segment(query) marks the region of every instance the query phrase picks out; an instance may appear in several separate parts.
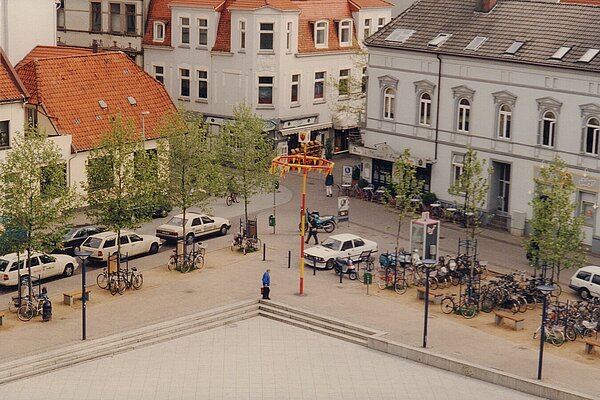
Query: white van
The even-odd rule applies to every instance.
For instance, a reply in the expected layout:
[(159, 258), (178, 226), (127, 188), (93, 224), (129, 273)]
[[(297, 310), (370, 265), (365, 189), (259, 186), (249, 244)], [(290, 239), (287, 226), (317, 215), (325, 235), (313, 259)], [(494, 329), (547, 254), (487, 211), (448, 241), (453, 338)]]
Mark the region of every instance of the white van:
[(569, 287), (578, 292), (582, 299), (588, 299), (591, 297), (600, 297), (600, 266), (587, 266), (581, 268), (571, 277)]

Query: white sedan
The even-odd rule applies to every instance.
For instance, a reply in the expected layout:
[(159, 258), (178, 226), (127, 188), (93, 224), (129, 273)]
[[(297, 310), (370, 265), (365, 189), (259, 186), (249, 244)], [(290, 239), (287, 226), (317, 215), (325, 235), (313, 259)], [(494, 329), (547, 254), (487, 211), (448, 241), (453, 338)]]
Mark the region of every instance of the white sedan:
[(173, 217), (165, 224), (159, 226), (156, 231), (156, 236), (166, 240), (175, 241), (183, 238), (183, 226), (185, 226), (185, 235), (187, 243), (191, 243), (198, 237), (218, 232), (221, 235), (226, 235), (231, 226), (230, 221), (226, 219), (218, 217), (214, 217), (203, 214), (199, 214), (191, 212), (187, 212), (184, 219), (182, 213)]
[(378, 252), (377, 243), (352, 234), (339, 234), (331, 236), (320, 244), (305, 250), (304, 256), (307, 260), (308, 267), (315, 263), (317, 267), (324, 267), (328, 269), (334, 268), (335, 257), (349, 258), (355, 261), (359, 260), (361, 253), (367, 251), (374, 252)]
[[(157, 253), (162, 242), (158, 237), (151, 235), (142, 235), (127, 231), (122, 231), (120, 236), (121, 254), (130, 257), (142, 254), (153, 254)], [(118, 235), (114, 232), (102, 232), (88, 237), (80, 247), (80, 251), (91, 251), (90, 260), (101, 261), (107, 261), (109, 256), (116, 254), (118, 249), (116, 241)]]
[[(78, 267), (77, 260), (69, 255), (57, 254), (50, 255), (38, 252), (33, 252), (30, 259), (31, 273), (33, 277), (47, 278), (58, 275), (71, 276)], [(5, 286), (13, 286), (18, 284), (19, 268), (21, 277), (30, 274), (25, 262), (27, 254), (21, 254), (17, 258), (17, 253), (13, 253), (0, 256), (0, 285)]]

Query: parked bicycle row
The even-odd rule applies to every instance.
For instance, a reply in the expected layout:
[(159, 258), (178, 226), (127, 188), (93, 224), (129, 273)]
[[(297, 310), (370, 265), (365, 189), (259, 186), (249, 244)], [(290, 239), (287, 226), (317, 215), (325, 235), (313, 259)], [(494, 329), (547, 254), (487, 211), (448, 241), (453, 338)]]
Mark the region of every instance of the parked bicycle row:
[(189, 272), (195, 269), (202, 269), (204, 268), (206, 248), (202, 246), (202, 242), (194, 242), (184, 247), (184, 242), (180, 241), (170, 256), (167, 266), (169, 271), (174, 270), (184, 273)]
[(112, 258), (109, 262), (109, 266), (103, 269), (103, 270), (97, 277), (96, 281), (98, 288), (110, 291), (111, 295), (122, 294), (128, 289), (132, 288), (136, 290), (140, 289), (143, 284), (143, 277), (142, 273), (138, 271), (136, 267), (129, 267), (129, 260), (127, 256), (122, 259), (119, 262), (116, 257)]

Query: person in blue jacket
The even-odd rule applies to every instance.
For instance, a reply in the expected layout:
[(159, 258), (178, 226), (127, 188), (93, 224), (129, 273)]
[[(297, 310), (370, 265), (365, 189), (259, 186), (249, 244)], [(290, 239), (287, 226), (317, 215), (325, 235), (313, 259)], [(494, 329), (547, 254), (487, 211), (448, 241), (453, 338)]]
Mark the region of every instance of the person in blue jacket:
[(262, 292), (263, 296), (262, 298), (268, 300), (270, 300), (270, 269), (267, 269), (264, 273), (262, 277), (262, 288), (263, 288)]
[(332, 197), (333, 192), (332, 188), (333, 190), (334, 179), (332, 174), (330, 173), (325, 177), (326, 195), (328, 197)]

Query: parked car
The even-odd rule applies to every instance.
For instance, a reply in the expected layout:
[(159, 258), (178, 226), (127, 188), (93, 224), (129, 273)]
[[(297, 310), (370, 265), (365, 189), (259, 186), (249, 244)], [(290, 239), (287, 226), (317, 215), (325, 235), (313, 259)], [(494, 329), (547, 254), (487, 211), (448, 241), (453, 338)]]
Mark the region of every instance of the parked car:
[(61, 247), (56, 249), (55, 252), (68, 254), (73, 255), (75, 250), (90, 236), (99, 233), (104, 232), (106, 229), (102, 227), (90, 225), (82, 226), (72, 227), (68, 229), (61, 244)]
[[(62, 275), (66, 277), (71, 276), (78, 267), (78, 263), (76, 259), (68, 255), (60, 254), (54, 254), (50, 255), (39, 252), (33, 252), (30, 260), (32, 277), (40, 277), (43, 279), (58, 275)], [(21, 277), (28, 276), (29, 272), (25, 262), (27, 255), (26, 253), (20, 254), (18, 258), (16, 253), (11, 253), (6, 255), (0, 256), (0, 285), (5, 286), (14, 286), (18, 284), (19, 268)]]
[(17, 249), (14, 249), (14, 245), (20, 242), (25, 241), (27, 234), (26, 230), (18, 227), (12, 226), (13, 221), (10, 217), (6, 216), (0, 216), (0, 254), (6, 254), (11, 252)]
[(572, 277), (571, 276), (569, 287), (574, 290), (577, 291), (582, 299), (589, 299), (592, 297), (600, 297), (600, 266), (586, 266), (578, 269)]
[(312, 265), (314, 261), (317, 267), (331, 269), (334, 267), (336, 257), (349, 258), (354, 261), (358, 261), (362, 252), (369, 251), (374, 252), (378, 252), (377, 243), (352, 234), (337, 234), (329, 237), (320, 244), (305, 250), (304, 255), (308, 261), (308, 265)]
[(165, 224), (159, 226), (156, 231), (156, 236), (169, 241), (175, 241), (179, 239), (183, 239), (183, 226), (185, 226), (186, 236), (186, 242), (191, 243), (198, 237), (217, 232), (222, 235), (226, 235), (231, 226), (230, 221), (223, 218), (188, 212), (183, 220), (183, 213), (173, 217)]
[[(153, 254), (157, 253), (162, 242), (158, 237), (151, 235), (143, 235), (128, 231), (122, 231), (120, 239), (121, 247), (121, 255), (126, 255), (130, 257), (143, 254)], [(96, 234), (88, 237), (79, 248), (83, 251), (89, 251), (92, 253), (88, 259), (95, 261), (107, 261), (109, 256), (116, 254), (118, 249), (116, 241), (117, 239), (117, 233), (108, 231)]]

